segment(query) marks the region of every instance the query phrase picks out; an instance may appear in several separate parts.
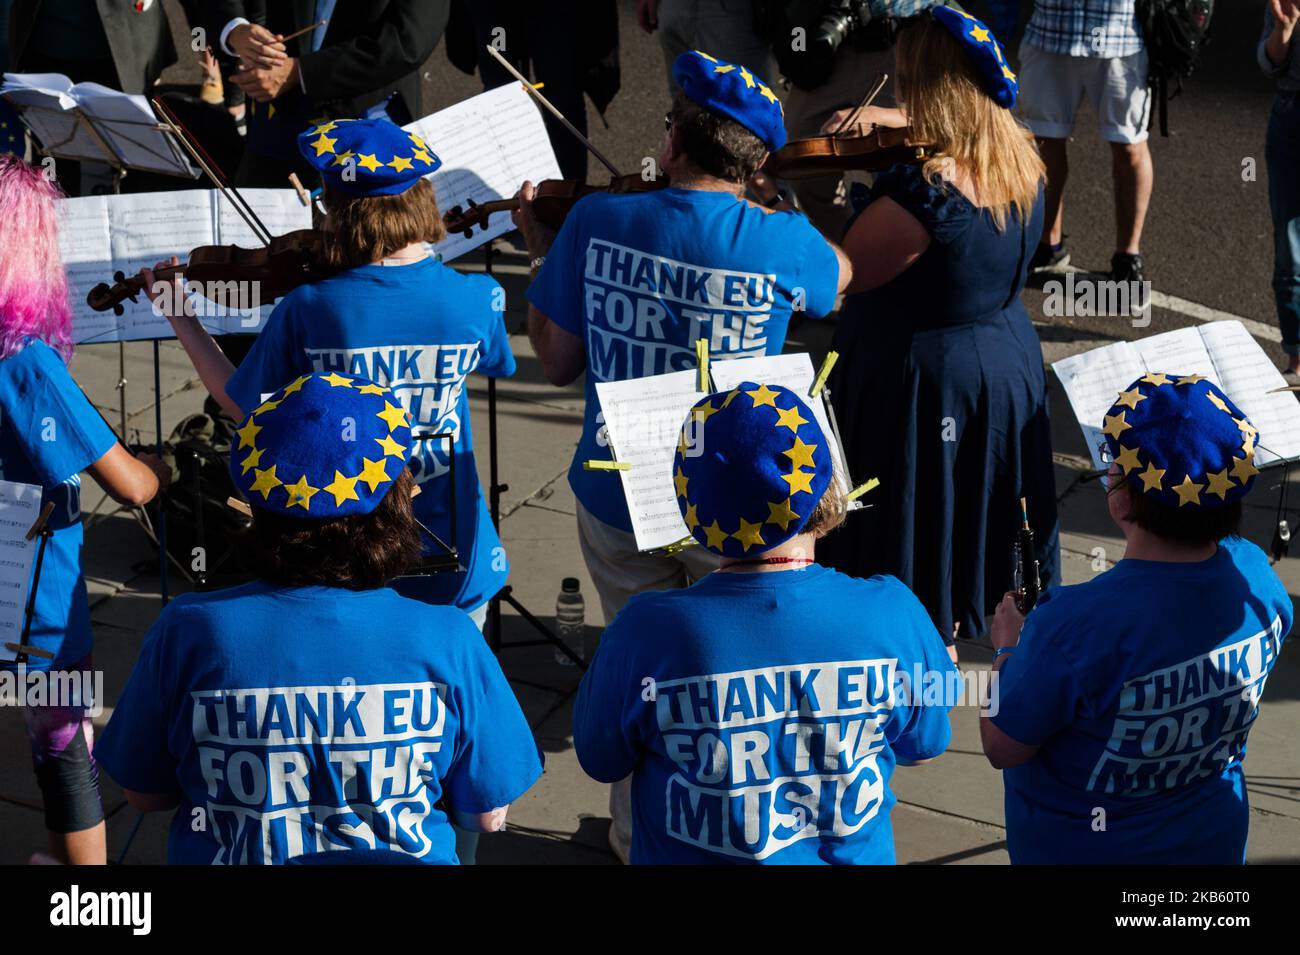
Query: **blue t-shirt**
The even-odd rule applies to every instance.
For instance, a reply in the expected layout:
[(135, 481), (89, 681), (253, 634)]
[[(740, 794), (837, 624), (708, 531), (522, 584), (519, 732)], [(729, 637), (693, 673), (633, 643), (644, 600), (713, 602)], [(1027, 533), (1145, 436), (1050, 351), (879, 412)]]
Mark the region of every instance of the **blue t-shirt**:
[(357, 592), (324, 587), (282, 588), (257, 580), (232, 589), (183, 595), (170, 603), (145, 637), (138, 662), (94, 753), (98, 761), (122, 787), (143, 793), (182, 793), (170, 832), (167, 861), (182, 864), (277, 864), (306, 853), (346, 849), (391, 849), (433, 862), (454, 860), (454, 834), (440, 800), (465, 813), (482, 813), (509, 804), (528, 789), (543, 771), (540, 755), (516, 698), (478, 630), (462, 611), (404, 598), (388, 588)]
[[(455, 462), (456, 546), (465, 572), (404, 579), (395, 586), (404, 594), (433, 603), (450, 603), (467, 610), (478, 608), (502, 588), (507, 580), (508, 563), (482, 494), (475, 467), (466, 377), (476, 371), (489, 377), (509, 377), (516, 369), (504, 322), (504, 293), (496, 281), (487, 275), (465, 275), (431, 258), (403, 266), (366, 265), (291, 291), (277, 306), (247, 357), (227, 384), (227, 393), (246, 413), (258, 405), (262, 397), (306, 372), (340, 372), (362, 376), (390, 387), (411, 418), (414, 433), (453, 434)], [(444, 542), (452, 542), (448, 441), (432, 438), (418, 442), (411, 472), (423, 492), (414, 499), (415, 516)], [(436, 546), (429, 540), (425, 552), (436, 553)]]
[(1013, 863), (1239, 864), (1245, 859), (1248, 807), (1242, 763), (1264, 685), (1292, 623), (1292, 601), (1258, 546), (1231, 537), (1206, 562), (1174, 563), (1126, 559), (1088, 583), (1051, 589), (1027, 618), (1018, 649), (1000, 670), (995, 725), (1016, 740), (1041, 747), (1032, 760), (1004, 772), (1008, 848)]
[(745, 864), (894, 863), (889, 780), (897, 763), (933, 758), (948, 747), (952, 678), (961, 679), (920, 601), (894, 577), (855, 579), (817, 564), (802, 570), (760, 573), (713, 572), (690, 587), (635, 596), (606, 631), (574, 705), (574, 748), (584, 770), (597, 781), (614, 782), (632, 773), (633, 864)]
[[(0, 361), (0, 479), (42, 486), (42, 507), (51, 501), (56, 505), (46, 525), (53, 533), (46, 545), (37, 591), (30, 644), (56, 654), (55, 660), (29, 656), (28, 669), (72, 666), (90, 653), (92, 641), (86, 589), (81, 567), (83, 532), (80, 509), (80, 472), (106, 454), (116, 442), (116, 437), (73, 380), (59, 354), (42, 341), (32, 339), (20, 352)], [(21, 632), (2, 635), (3, 642), (19, 642)], [(1, 600), (17, 600), (15, 595), (3, 595)], [(11, 661), (0, 666), (15, 667)]]
[(606, 473), (584, 471), (583, 461), (611, 457), (600, 431), (603, 424), (595, 388), (597, 382), (624, 380), (695, 368), (695, 341), (706, 337), (713, 359), (750, 357), (781, 353), (792, 311), (801, 310), (816, 318), (833, 311), (838, 289), (838, 261), (832, 248), (803, 216), (795, 212), (769, 213), (727, 193), (669, 188), (642, 194), (594, 194), (578, 202), (566, 219), (528, 293), (529, 301), (559, 327), (582, 338), (586, 349), (586, 408), (583, 430), (568, 477), (578, 500), (600, 521), (628, 532), (632, 529), (624, 495)]

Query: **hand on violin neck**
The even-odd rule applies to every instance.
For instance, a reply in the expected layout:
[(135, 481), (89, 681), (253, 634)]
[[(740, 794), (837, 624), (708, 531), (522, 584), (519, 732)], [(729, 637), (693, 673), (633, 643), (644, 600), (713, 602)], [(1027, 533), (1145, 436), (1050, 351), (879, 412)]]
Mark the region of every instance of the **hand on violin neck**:
[(194, 316), (193, 305), (185, 294), (183, 278), (179, 272), (174, 274), (169, 278), (158, 279), (154, 271), (179, 266), (179, 259), (174, 256), (168, 261), (158, 262), (153, 269), (146, 267), (141, 269), (140, 275), (143, 283), (143, 290), (156, 312), (170, 319)]
[(545, 256), (554, 240), (556, 232), (538, 220), (533, 204), (537, 191), (531, 181), (525, 181), (517, 194), (520, 207), (512, 212), (512, 220), (523, 236), (530, 256), (534, 258)]

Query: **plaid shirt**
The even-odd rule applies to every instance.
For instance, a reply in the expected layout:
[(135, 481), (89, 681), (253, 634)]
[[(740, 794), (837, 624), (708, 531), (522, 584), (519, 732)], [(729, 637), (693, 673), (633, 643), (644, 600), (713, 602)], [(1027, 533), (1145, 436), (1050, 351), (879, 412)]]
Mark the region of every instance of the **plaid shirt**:
[(1024, 42), (1048, 53), (1081, 57), (1114, 58), (1129, 56), (1143, 50), (1143, 42), (1135, 10), (1135, 0), (1035, 0), (1033, 13), (1024, 33)]

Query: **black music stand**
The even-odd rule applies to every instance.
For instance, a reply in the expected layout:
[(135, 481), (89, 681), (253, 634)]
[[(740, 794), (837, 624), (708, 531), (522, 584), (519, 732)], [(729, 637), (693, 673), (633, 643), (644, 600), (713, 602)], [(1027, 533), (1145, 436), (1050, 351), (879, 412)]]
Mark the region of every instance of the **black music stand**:
[[(576, 654), (553, 631), (514, 596), (512, 587), (508, 584), (490, 599), (485, 630), (492, 652), (499, 655), (503, 650), (545, 645), (549, 645), (561, 651), (583, 672), (587, 669), (588, 663)], [(489, 510), (494, 525), (500, 533), (500, 497), (510, 486), (499, 480), (497, 432), (497, 405), (496, 378), (488, 377), (489, 459)], [(537, 639), (504, 642), (502, 632), (501, 604), (504, 600), (541, 636)], [(491, 276), (494, 251), (492, 239), (485, 244), (485, 273)]]
[(30, 654), (50, 659), (55, 655), (29, 646), (31, 630), (34, 618), (34, 610), (46, 546), (53, 535), (47, 524), (55, 506), (54, 502), (49, 502), (41, 510), (36, 520), (26, 534), (26, 539), (30, 541), (39, 537), (39, 542), (32, 573), (32, 580), (24, 614), (24, 623), (19, 644), (6, 644), (6, 648), (16, 653), (14, 663), (21, 666), (27, 663)]

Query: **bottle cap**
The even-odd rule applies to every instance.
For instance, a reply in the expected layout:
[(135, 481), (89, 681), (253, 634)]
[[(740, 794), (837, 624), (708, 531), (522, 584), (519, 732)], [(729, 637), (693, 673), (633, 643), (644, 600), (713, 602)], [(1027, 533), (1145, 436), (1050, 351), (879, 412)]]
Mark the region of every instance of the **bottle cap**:
[(562, 579), (562, 592), (569, 593), (575, 593), (579, 592), (580, 586), (580, 582), (578, 578), (569, 577)]

